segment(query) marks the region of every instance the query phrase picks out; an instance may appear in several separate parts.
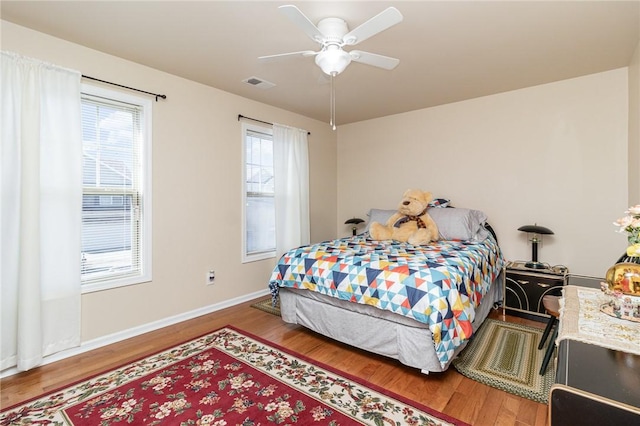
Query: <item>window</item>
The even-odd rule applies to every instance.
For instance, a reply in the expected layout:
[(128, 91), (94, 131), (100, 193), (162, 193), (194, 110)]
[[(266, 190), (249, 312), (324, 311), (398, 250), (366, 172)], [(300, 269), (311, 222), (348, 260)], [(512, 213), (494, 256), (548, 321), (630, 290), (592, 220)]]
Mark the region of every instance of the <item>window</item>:
[(83, 181), (81, 271), (83, 293), (144, 282), (151, 280), (151, 104), (149, 100), (83, 84), (81, 102), (83, 149)]
[(242, 130), (244, 148), (243, 153), (244, 172), (243, 177), (243, 239), (242, 250), (243, 262), (248, 262), (275, 257), (276, 242), (275, 223), (273, 147), (272, 129), (243, 123)]

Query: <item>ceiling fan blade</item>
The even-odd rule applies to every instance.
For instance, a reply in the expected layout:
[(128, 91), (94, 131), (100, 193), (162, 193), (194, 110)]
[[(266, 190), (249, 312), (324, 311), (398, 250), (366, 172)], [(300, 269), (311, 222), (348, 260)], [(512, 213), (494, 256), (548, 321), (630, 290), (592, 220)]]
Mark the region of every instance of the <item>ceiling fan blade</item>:
[(310, 21), (308, 17), (301, 12), (296, 6), (292, 5), (283, 5), (279, 7), (280, 11), (284, 14), (294, 23), (306, 33), (308, 37), (317, 42), (321, 43), (324, 37), (323, 35), (313, 22)]
[(320, 52), (317, 52), (309, 50), (304, 50), (306, 51), (302, 51), (271, 55), (258, 57), (258, 61), (265, 62), (276, 61), (282, 59), (286, 59), (290, 57), (307, 57), (315, 55)]
[(354, 45), (359, 43), (399, 23), (403, 20), (403, 16), (395, 7), (389, 7), (377, 15), (362, 24), (348, 33), (343, 38), (343, 40), (346, 45)]
[(399, 59), (389, 57), (372, 53), (355, 50), (349, 52), (350, 55), (353, 61), (389, 70), (393, 69), (400, 63)]

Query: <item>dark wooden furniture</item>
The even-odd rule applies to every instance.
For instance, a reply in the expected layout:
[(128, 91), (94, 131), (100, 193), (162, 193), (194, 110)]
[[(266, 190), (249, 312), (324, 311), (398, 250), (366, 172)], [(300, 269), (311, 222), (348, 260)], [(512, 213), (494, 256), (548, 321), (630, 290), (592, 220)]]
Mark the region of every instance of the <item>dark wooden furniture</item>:
[[(640, 355), (631, 354), (573, 340), (562, 340), (558, 347), (556, 383), (552, 386), (549, 401), (550, 426), (579, 425), (625, 425), (640, 424)], [(568, 275), (567, 284), (599, 288), (602, 278)]]
[(549, 400), (550, 408), (550, 422), (552, 426), (575, 425), (625, 425), (640, 424), (640, 356), (572, 340), (562, 340), (558, 349), (558, 368), (556, 378), (556, 384), (552, 386)]
[(542, 302), (545, 295), (551, 295), (560, 296), (562, 287), (565, 283), (568, 270), (562, 267), (538, 269), (527, 268), (524, 262), (517, 261), (508, 263), (506, 267), (506, 275), (503, 297), (504, 307), (510, 314), (540, 321), (546, 322), (549, 316), (546, 312)]
[(566, 285), (570, 285), (600, 289), (600, 283), (606, 279), (602, 278), (568, 273), (566, 277)]
[(555, 326), (560, 315), (560, 296), (547, 295), (543, 297), (543, 304), (546, 311), (550, 316), (550, 317), (544, 331), (539, 344), (538, 349), (539, 350), (543, 349), (546, 340), (552, 330), (553, 330), (543, 360), (539, 374), (544, 375), (546, 371), (548, 364), (555, 349), (555, 342), (558, 332), (557, 326)]

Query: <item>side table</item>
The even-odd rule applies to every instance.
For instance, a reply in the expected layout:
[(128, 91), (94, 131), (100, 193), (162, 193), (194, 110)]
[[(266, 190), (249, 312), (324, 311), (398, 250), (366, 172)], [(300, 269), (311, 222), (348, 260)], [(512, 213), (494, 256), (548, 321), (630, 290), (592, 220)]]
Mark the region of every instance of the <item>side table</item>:
[(606, 348), (573, 340), (564, 340), (559, 343), (556, 383), (552, 385), (549, 400), (550, 426), (597, 425), (625, 425), (640, 424), (640, 356)]
[[(635, 344), (617, 340), (614, 330), (635, 327), (634, 323), (626, 324), (626, 320), (612, 319), (623, 322), (611, 324), (611, 319), (596, 309), (598, 289), (602, 279), (593, 277), (576, 277), (568, 276), (563, 298), (560, 320), (560, 328), (567, 328), (566, 332), (561, 330), (559, 335), (556, 383), (552, 386), (549, 401), (550, 425), (555, 426), (573, 425), (632, 424), (640, 424), (640, 353), (632, 353), (615, 348), (636, 348)], [(599, 337), (596, 330), (601, 330)]]

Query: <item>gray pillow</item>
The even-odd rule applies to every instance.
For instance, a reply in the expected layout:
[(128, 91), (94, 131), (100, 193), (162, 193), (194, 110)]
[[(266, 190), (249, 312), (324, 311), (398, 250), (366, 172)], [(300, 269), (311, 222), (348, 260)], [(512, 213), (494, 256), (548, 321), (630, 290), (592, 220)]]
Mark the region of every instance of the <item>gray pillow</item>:
[(431, 208), (428, 212), (438, 227), (441, 239), (448, 240), (464, 240), (483, 241), (489, 236), (489, 231), (484, 228), (487, 217), (485, 213), (481, 211), (462, 208)]
[(383, 225), (385, 225), (387, 221), (391, 216), (397, 212), (397, 210), (372, 209), (371, 209), (369, 213), (368, 212), (369, 219), (367, 223), (366, 227), (364, 231), (367, 232), (369, 231), (370, 225), (373, 222), (377, 222)]

